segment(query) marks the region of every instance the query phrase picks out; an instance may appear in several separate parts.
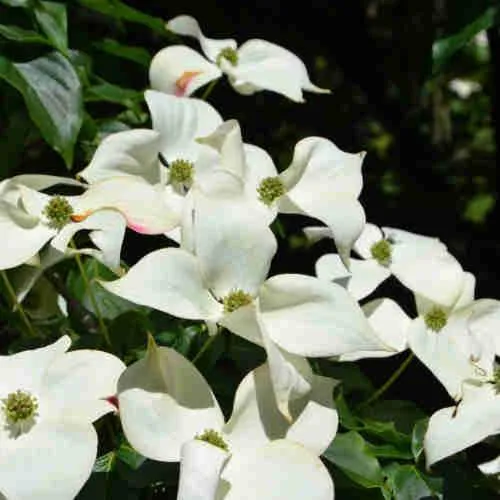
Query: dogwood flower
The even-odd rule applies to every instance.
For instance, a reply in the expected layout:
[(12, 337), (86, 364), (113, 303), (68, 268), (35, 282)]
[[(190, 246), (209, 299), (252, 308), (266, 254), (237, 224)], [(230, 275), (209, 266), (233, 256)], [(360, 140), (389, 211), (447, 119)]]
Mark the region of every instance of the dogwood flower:
[[(10, 269), (26, 263), (39, 266), (38, 253), (47, 242), (51, 241), (56, 249), (64, 253), (71, 237), (81, 229), (90, 230), (90, 237), (97, 249), (80, 250), (92, 255), (113, 269), (117, 269), (119, 265), (120, 251), (125, 229), (125, 223), (122, 216), (116, 211), (104, 210), (94, 213), (83, 222), (75, 222), (75, 212), (82, 203), (82, 196), (70, 196), (66, 197), (47, 195), (38, 191), (61, 183), (82, 187), (80, 183), (67, 179), (50, 176), (27, 175), (5, 180), (0, 187), (0, 226), (6, 239), (6, 244), (0, 252), (0, 269)], [(83, 210), (87, 211), (89, 205), (85, 205)]]
[(311, 83), (305, 65), (297, 56), (280, 46), (260, 39), (249, 40), (238, 48), (235, 40), (231, 39), (214, 40), (204, 36), (198, 23), (194, 17), (183, 15), (170, 20), (166, 25), (167, 29), (177, 34), (193, 37), (197, 39), (206, 58), (186, 46), (177, 45), (166, 47), (156, 54), (151, 63), (149, 74), (152, 88), (170, 94), (181, 96), (188, 96), (207, 83), (220, 77), (225, 73), (234, 89), (241, 94), (249, 95), (262, 90), (270, 90), (283, 95), (297, 102), (303, 102), (302, 90), (319, 93), (330, 93), (328, 89), (323, 89)]
[[(147, 255), (131, 268), (126, 275), (115, 281), (101, 283), (107, 290), (133, 302), (155, 308), (178, 317), (203, 320), (209, 324), (218, 324), (254, 343), (264, 345), (262, 328), (266, 330), (270, 340), (280, 348), (293, 355), (313, 357), (346, 356), (361, 352), (398, 351), (400, 343), (394, 337), (388, 345), (384, 339), (391, 337), (393, 330), (389, 327), (387, 334), (379, 335), (354, 299), (341, 286), (298, 274), (283, 274), (266, 279), (271, 260), (276, 250), (276, 240), (265, 222), (246, 202), (231, 198), (203, 196), (199, 193), (194, 199), (194, 216), (190, 231), (188, 247), (160, 249)], [(386, 311), (385, 305), (379, 309), (375, 306), (372, 312), (375, 319), (375, 310)]]
[[(350, 270), (345, 269), (340, 256), (336, 254), (325, 254), (316, 261), (316, 275), (321, 279), (343, 283), (348, 291), (359, 301), (369, 295), (385, 280), (392, 275), (418, 296), (449, 308), (457, 299), (457, 295), (461, 290), (464, 273), (459, 263), (447, 250), (446, 246), (438, 239), (398, 229), (386, 227), (381, 228), (367, 223), (362, 233), (355, 243), (353, 249), (362, 259), (351, 259)], [(332, 237), (330, 228), (308, 227), (304, 231), (309, 240), (313, 242), (325, 237)]]
[(267, 153), (259, 148), (241, 144), (234, 138), (230, 143), (229, 136), (235, 135), (235, 124), (228, 120), (211, 136), (200, 140), (217, 148), (225, 159), (221, 164), (242, 182), (244, 196), (249, 200), (255, 200), (260, 204), (263, 217), (270, 221), (274, 219), (276, 212), (305, 215), (318, 219), (328, 225), (344, 262), (347, 264), (352, 246), (362, 232), (365, 222), (365, 213), (358, 200), (363, 184), (361, 169), (364, 153), (352, 154), (343, 152), (327, 139), (318, 137), (308, 137), (298, 142), (295, 147), (293, 160), (287, 169), (278, 174), (272, 160)]
[(74, 498), (90, 475), (97, 454), (97, 435), (92, 423), (106, 413), (113, 411), (113, 407), (105, 398), (116, 393), (117, 380), (125, 366), (119, 359), (108, 353), (86, 350), (66, 352), (70, 345), (69, 337), (65, 336), (49, 346), (0, 357), (0, 463), (0, 496), (12, 500), (44, 499), (51, 500), (68, 500)]
[[(215, 154), (212, 149), (201, 144), (195, 139), (211, 134), (222, 122), (220, 115), (211, 105), (198, 99), (181, 99), (148, 89), (145, 93), (145, 99), (151, 115), (153, 130), (143, 129), (129, 130), (112, 134), (106, 137), (97, 149), (89, 165), (78, 175), (90, 183), (116, 176), (128, 175), (141, 178), (152, 184), (169, 183), (184, 195), (184, 187), (190, 187), (198, 170), (202, 171), (210, 166), (210, 160)], [(202, 149), (206, 151), (204, 157), (200, 158)]]
[[(500, 354), (500, 344), (497, 333), (500, 322), (500, 301), (483, 299), (474, 302), (468, 309), (467, 323), (464, 328), (455, 331), (453, 350), (454, 357), (441, 358), (443, 363), (449, 365), (448, 370), (451, 374), (451, 362), (456, 363), (455, 374), (460, 376), (461, 388), (459, 397), (455, 396), (457, 402), (455, 406), (439, 410), (431, 416), (424, 440), (424, 446), (428, 466), (485, 439), (486, 437), (500, 433), (500, 397), (499, 393), (500, 369), (494, 358)], [(459, 368), (467, 363), (475, 369), (464, 370), (460, 373)], [(485, 467), (485, 471), (496, 467), (496, 461)], [(436, 355), (441, 356), (444, 352), (436, 350)]]
[(157, 346), (150, 341), (146, 358), (130, 366), (120, 377), (118, 397), (123, 427), (128, 440), (142, 455), (162, 461), (181, 461), (181, 474), (178, 499), (203, 498), (242, 498), (243, 492), (248, 496), (247, 485), (253, 480), (257, 498), (266, 490), (266, 498), (277, 498), (283, 487), (280, 478), (288, 474), (302, 479), (290, 491), (291, 498), (304, 498), (304, 477), (308, 478), (306, 490), (326, 499), (333, 498), (333, 485), (328, 473), (317, 457), (326, 449), (335, 435), (338, 424), (338, 416), (332, 405), (332, 392), (335, 380), (314, 375), (310, 392), (302, 398), (294, 401), (292, 423), (286, 420), (278, 410), (271, 385), (269, 368), (266, 363), (246, 376), (237, 390), (232, 417), (226, 424), (208, 383), (191, 363), (173, 350)]

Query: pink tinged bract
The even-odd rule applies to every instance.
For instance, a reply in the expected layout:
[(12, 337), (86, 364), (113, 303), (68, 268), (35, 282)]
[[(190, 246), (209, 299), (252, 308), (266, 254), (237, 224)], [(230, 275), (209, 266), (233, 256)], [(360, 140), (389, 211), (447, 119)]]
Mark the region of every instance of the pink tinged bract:
[(196, 51), (185, 46), (177, 45), (173, 45), (160, 50), (152, 59), (149, 71), (149, 76), (151, 88), (165, 93), (179, 97), (189, 96), (200, 88), (213, 80), (217, 79), (222, 75), (222, 71), (214, 64), (208, 61)]
[(101, 209), (113, 209), (118, 211), (126, 218), (128, 228), (143, 234), (162, 234), (176, 227), (179, 223), (179, 215), (174, 206), (171, 206), (164, 192), (164, 188), (162, 184), (152, 185), (139, 177), (117, 176), (92, 184), (88, 190), (79, 198), (74, 220), (83, 220), (94, 212)]

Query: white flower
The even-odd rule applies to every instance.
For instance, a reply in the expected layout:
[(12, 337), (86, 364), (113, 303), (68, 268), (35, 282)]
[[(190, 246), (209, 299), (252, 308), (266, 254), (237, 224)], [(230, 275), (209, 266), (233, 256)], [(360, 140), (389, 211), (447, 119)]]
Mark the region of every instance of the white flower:
[[(107, 200), (92, 198), (93, 194), (67, 197), (47, 195), (38, 191), (56, 184), (67, 184), (81, 187), (81, 183), (68, 179), (50, 176), (24, 175), (3, 181), (0, 187), (0, 227), (6, 241), (0, 252), (0, 269), (9, 269), (26, 263), (38, 264), (38, 253), (46, 243), (52, 240), (53, 246), (62, 253), (66, 252), (66, 248), (72, 236), (79, 230), (90, 230), (90, 238), (98, 249), (84, 249), (83, 252), (94, 256), (112, 269), (119, 268), (120, 251), (125, 229), (125, 222), (119, 212), (101, 209), (107, 208)], [(86, 214), (83, 222), (75, 222), (79, 218), (76, 212), (80, 210)]]
[[(225, 425), (222, 413), (208, 384), (192, 364), (172, 349), (157, 346), (150, 341), (146, 358), (130, 366), (120, 378), (118, 396), (123, 427), (128, 440), (143, 455), (161, 461), (181, 461), (181, 475), (178, 498), (185, 500), (197, 498), (214, 499), (217, 493), (222, 498), (243, 498), (243, 493), (251, 498), (261, 498), (265, 490), (265, 498), (278, 498), (284, 487), (282, 479), (288, 476), (290, 491), (286, 498), (305, 498), (305, 489), (326, 500), (333, 498), (333, 485), (328, 473), (317, 457), (326, 449), (337, 432), (338, 417), (332, 406), (332, 391), (336, 381), (313, 375), (310, 390), (301, 398), (295, 400), (292, 409), (292, 422), (285, 419), (276, 405), (269, 367), (265, 364), (248, 374), (238, 387), (231, 419)], [(253, 495), (248, 488), (250, 482), (255, 490)], [(225, 497), (228, 484), (231, 488)]]
[(202, 86), (226, 73), (233, 88), (241, 94), (248, 95), (261, 90), (270, 90), (281, 94), (297, 102), (303, 102), (302, 90), (327, 94), (329, 90), (319, 88), (311, 83), (304, 63), (294, 54), (280, 46), (263, 40), (255, 39), (249, 40), (238, 48), (235, 40), (231, 39), (214, 40), (204, 36), (197, 21), (191, 16), (182, 15), (171, 20), (166, 24), (167, 29), (177, 34), (194, 37), (199, 41), (201, 48), (207, 59), (188, 47), (177, 45), (165, 48), (155, 55), (150, 65), (150, 75), (151, 87), (162, 92), (179, 96), (188, 96)]
[(283, 274), (265, 280), (276, 249), (275, 238), (261, 217), (248, 203), (228, 198), (198, 195), (194, 199), (193, 222), (190, 227), (188, 251), (184, 248), (168, 248), (155, 251), (147, 255), (131, 268), (125, 276), (115, 281), (101, 283), (106, 289), (130, 301), (155, 308), (178, 317), (203, 320), (210, 324), (217, 323), (257, 345), (264, 345), (262, 329), (266, 330), (269, 339), (290, 354), (313, 357), (352, 356), (361, 352), (399, 351), (402, 347), (393, 329), (400, 324), (398, 320), (380, 336), (379, 318), (386, 316), (387, 302), (374, 307), (369, 314), (374, 319), (368, 320), (356, 301), (341, 286), (298, 274)]
[[(438, 239), (398, 229), (386, 227), (380, 228), (372, 224), (367, 224), (354, 245), (354, 251), (364, 259), (352, 259), (349, 271), (342, 264), (340, 255), (334, 254), (325, 254), (316, 262), (316, 274), (320, 279), (344, 284), (347, 290), (358, 300), (363, 299), (375, 290), (384, 280), (393, 275), (406, 287), (419, 297), (447, 308), (454, 305), (462, 289), (465, 275), (459, 263), (447, 250), (446, 246)], [(310, 227), (304, 230), (307, 237), (313, 242), (325, 237), (332, 237), (330, 228)]]
[[(443, 384), (451, 395), (457, 402), (455, 406), (439, 410), (431, 416), (424, 440), (424, 445), (428, 466), (479, 442), (488, 436), (500, 433), (500, 372), (494, 358), (500, 353), (500, 344), (497, 333), (500, 325), (500, 301), (483, 299), (471, 303), (453, 314), (448, 320), (451, 324), (434, 333), (435, 341), (420, 344), (421, 351), (417, 353)], [(419, 339), (424, 336), (420, 333)]]
[(115, 394), (117, 379), (125, 367), (119, 359), (107, 353), (97, 351), (83, 350), (66, 353), (70, 343), (69, 337), (65, 336), (49, 346), (0, 357), (0, 462), (0, 493), (9, 500), (29, 500), (34, 498), (42, 500), (72, 500), (90, 475), (97, 454), (97, 435), (91, 423), (112, 410), (113, 406), (104, 399)]
[(348, 263), (350, 250), (362, 231), (365, 223), (365, 213), (358, 200), (363, 184), (361, 169), (365, 153), (353, 154), (343, 152), (327, 139), (318, 137), (308, 137), (298, 142), (295, 147), (293, 159), (288, 168), (279, 174), (268, 154), (260, 148), (242, 143), (237, 123), (231, 120), (222, 124), (212, 136), (200, 140), (204, 143), (212, 145), (220, 152), (221, 167), (230, 172), (242, 182), (241, 192), (247, 199), (258, 203), (263, 217), (270, 222), (274, 219), (277, 212), (304, 215), (315, 218), (328, 225), (344, 262)]

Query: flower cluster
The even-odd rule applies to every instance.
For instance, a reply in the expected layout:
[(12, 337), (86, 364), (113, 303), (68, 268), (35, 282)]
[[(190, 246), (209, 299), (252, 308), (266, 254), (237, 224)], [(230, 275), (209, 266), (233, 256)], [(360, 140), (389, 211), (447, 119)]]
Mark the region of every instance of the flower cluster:
[[(367, 223), (359, 197), (363, 186), (362, 165), (366, 154), (342, 152), (329, 138), (307, 137), (296, 143), (291, 163), (280, 173), (266, 150), (244, 141), (238, 120), (224, 120), (213, 106), (189, 95), (225, 73), (236, 91), (246, 95), (265, 89), (302, 102), (302, 91), (328, 92), (312, 84), (302, 60), (282, 47), (262, 40), (251, 40), (238, 47), (235, 41), (205, 38), (195, 18), (180, 16), (166, 23), (171, 32), (196, 38), (205, 57), (182, 45), (169, 46), (155, 55), (150, 68), (151, 88), (144, 93), (153, 128), (129, 130), (107, 135), (77, 180), (41, 175), (21, 175), (0, 183), (0, 216), (5, 244), (0, 251), (0, 270), (31, 264), (32, 273), (79, 253), (93, 256), (121, 277), (100, 284), (112, 294), (179, 318), (204, 322), (211, 337), (224, 329), (261, 347), (268, 359), (245, 376), (236, 391), (232, 415), (226, 422), (213, 391), (195, 365), (172, 348), (158, 347), (151, 336), (145, 357), (127, 367), (112, 354), (81, 349), (66, 354), (70, 342), (66, 336), (47, 347), (0, 358), (0, 442), (0, 493), (8, 499), (73, 499), (88, 478), (97, 452), (97, 437), (91, 422), (116, 409), (128, 442), (145, 457), (166, 462), (181, 462), (178, 499), (235, 500), (245, 498), (334, 499), (334, 482), (319, 458), (335, 437), (339, 419), (333, 403), (333, 390), (338, 381), (314, 373), (311, 357), (346, 361), (391, 356), (409, 349), (434, 373), (456, 403), (433, 414), (424, 440), (428, 466), (500, 431), (500, 377), (495, 362), (500, 346), (495, 334), (500, 317), (500, 302), (489, 299), (474, 300), (474, 277), (464, 270), (439, 239)], [(280, 213), (309, 216), (322, 225), (303, 230), (310, 241), (332, 237), (338, 253), (321, 256), (316, 265), (316, 276), (285, 274), (267, 276), (278, 245), (270, 225)], [(165, 235), (165, 247), (148, 254), (125, 272), (119, 265), (125, 228), (141, 233)], [(379, 285), (392, 275), (414, 295), (417, 315), (411, 319), (393, 298), (369, 298)], [(93, 246), (77, 248), (72, 239), (80, 230), (89, 231)], [(62, 185), (80, 195), (45, 194), (44, 190)], [(18, 481), (15, 469), (30, 469), (30, 482)], [(498, 461), (484, 468), (500, 470)]]

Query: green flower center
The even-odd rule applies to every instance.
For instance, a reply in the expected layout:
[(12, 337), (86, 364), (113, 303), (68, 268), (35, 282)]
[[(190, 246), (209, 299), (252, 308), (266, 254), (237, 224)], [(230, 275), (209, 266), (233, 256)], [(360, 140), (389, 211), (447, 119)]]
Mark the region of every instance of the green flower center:
[(223, 58), (227, 60), (229, 62), (235, 67), (238, 63), (238, 54), (235, 48), (227, 47), (223, 49), (222, 49), (217, 56), (216, 61), (217, 65), (221, 66), (220, 65)]
[(71, 221), (71, 217), (73, 214), (73, 208), (65, 197), (61, 196), (54, 196), (43, 209), (43, 214), (48, 220), (49, 227), (60, 230)]
[(2, 399), (3, 406), (2, 408), (7, 420), (11, 424), (15, 424), (24, 422), (36, 416), (38, 408), (38, 401), (30, 393), (19, 390), (9, 394), (6, 398)]
[(227, 444), (224, 440), (221, 434), (216, 431), (211, 429), (207, 429), (201, 434), (195, 436), (195, 439), (206, 442), (219, 448), (227, 452), (230, 450)]
[(429, 329), (433, 331), (438, 332), (447, 324), (447, 316), (445, 312), (441, 309), (437, 307), (434, 307), (425, 314), (424, 319), (426, 325)]
[(392, 249), (391, 244), (387, 239), (383, 239), (371, 245), (370, 252), (373, 258), (381, 265), (386, 266), (390, 264), (392, 253)]
[(191, 161), (186, 160), (182, 159), (177, 159), (170, 163), (169, 168), (169, 181), (174, 184), (190, 185), (193, 181), (194, 165)]
[(231, 292), (225, 297), (223, 299), (224, 313), (230, 313), (234, 311), (243, 306), (251, 304), (253, 299), (251, 295), (247, 293), (240, 289), (238, 289)]
[(278, 177), (267, 177), (262, 180), (257, 190), (259, 197), (260, 201), (269, 206), (277, 199), (285, 194), (285, 188), (280, 178)]

